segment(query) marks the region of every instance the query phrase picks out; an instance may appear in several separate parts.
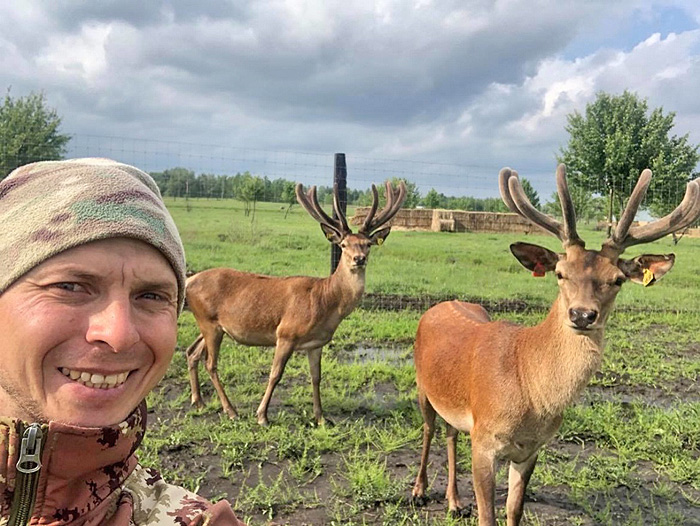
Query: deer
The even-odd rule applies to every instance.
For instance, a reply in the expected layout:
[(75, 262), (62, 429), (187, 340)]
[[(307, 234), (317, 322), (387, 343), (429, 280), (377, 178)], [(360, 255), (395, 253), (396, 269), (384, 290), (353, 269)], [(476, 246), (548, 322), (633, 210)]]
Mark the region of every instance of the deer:
[(219, 379), (217, 364), (221, 344), (224, 335), (245, 346), (275, 346), (274, 356), (265, 392), (256, 414), (259, 425), (268, 425), (268, 407), (273, 393), (282, 376), (288, 360), (294, 351), (307, 351), (312, 387), (314, 419), (318, 426), (324, 423), (320, 392), (322, 348), (331, 340), (339, 324), (355, 309), (363, 294), (365, 286), (365, 274), (371, 246), (384, 244), (392, 226), (384, 226), (398, 213), (406, 196), (406, 187), (403, 181), (396, 187), (386, 181), (386, 206), (377, 214), (379, 200), (376, 185), (371, 186), (373, 201), (364, 222), (354, 234), (340, 208), (338, 186), (334, 186), (333, 207), (336, 218), (330, 217), (319, 204), (315, 185), (305, 193), (301, 184), (295, 186), (297, 200), (313, 219), (319, 223), (326, 238), (342, 250), (336, 270), (327, 278), (304, 276), (276, 277), (239, 271), (231, 268), (214, 268), (194, 274), (186, 280), (186, 300), (201, 333), (186, 350), (192, 405), (202, 407), (197, 364), (205, 357), (205, 366), (225, 413), (232, 419), (238, 416)]
[(553, 272), (556, 276), (559, 292), (544, 320), (538, 325), (527, 327), (503, 321), (492, 321), (481, 305), (454, 300), (440, 303), (427, 310), (419, 321), (415, 340), (414, 357), (419, 407), (424, 421), (421, 460), (412, 491), (413, 501), (420, 506), (426, 502), (427, 465), (437, 414), (445, 421), (448, 467), (446, 494), (449, 512), (457, 515), (468, 514), (471, 508), (461, 506), (456, 481), (456, 445), (459, 432), (468, 433), (471, 439), (473, 484), (480, 526), (495, 526), (495, 473), (498, 460), (510, 461), (506, 504), (507, 526), (517, 526), (521, 520), (526, 488), (534, 469), (540, 448), (555, 435), (562, 421), (564, 411), (582, 391), (601, 363), (606, 322), (622, 285), (629, 281), (647, 286), (653, 284), (671, 269), (675, 261), (675, 254), (656, 255), (646, 254), (629, 259), (619, 257), (628, 247), (651, 242), (690, 225), (700, 216), (700, 178), (688, 182), (682, 203), (667, 216), (642, 226), (631, 224), (652, 178), (650, 169), (642, 172), (612, 235), (602, 243), (601, 250), (588, 250), (577, 232), (575, 213), (566, 180), (566, 168), (562, 163), (556, 170), (557, 188), (563, 214), (562, 222), (537, 210), (528, 200), (516, 171), (504, 167), (499, 173), (499, 185), (502, 198), (510, 210), (559, 238), (565, 252), (558, 253), (534, 244), (519, 242), (511, 245), (510, 250), (518, 261), (538, 277)]

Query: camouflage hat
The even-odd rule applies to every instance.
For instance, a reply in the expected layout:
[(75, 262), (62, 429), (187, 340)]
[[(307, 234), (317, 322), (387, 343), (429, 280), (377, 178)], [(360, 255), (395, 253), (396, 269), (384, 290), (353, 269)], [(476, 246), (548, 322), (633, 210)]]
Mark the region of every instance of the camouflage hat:
[(170, 263), (178, 280), (178, 297), (180, 311), (184, 302), (185, 262), (184, 250), (176, 227), (162, 200), (158, 187), (150, 176), (139, 169), (107, 159), (88, 158), (62, 161), (46, 161), (29, 164), (16, 169), (0, 183), (0, 294), (32, 268), (60, 252), (96, 240), (119, 237), (133, 238), (146, 242), (160, 251)]

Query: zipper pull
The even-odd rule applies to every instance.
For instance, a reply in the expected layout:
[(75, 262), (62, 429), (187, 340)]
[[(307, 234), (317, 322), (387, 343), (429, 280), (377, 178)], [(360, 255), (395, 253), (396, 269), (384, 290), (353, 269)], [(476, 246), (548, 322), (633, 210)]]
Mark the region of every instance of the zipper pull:
[(43, 437), (43, 433), (39, 424), (33, 423), (24, 431), (21, 446), (19, 459), (16, 465), (17, 470), (26, 474), (38, 472), (42, 466), (40, 457), (41, 453), (41, 445)]

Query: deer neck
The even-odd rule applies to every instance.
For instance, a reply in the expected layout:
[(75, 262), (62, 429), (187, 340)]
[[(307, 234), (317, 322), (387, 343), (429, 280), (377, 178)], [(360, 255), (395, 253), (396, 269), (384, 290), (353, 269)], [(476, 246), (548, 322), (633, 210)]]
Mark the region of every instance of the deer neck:
[(581, 334), (576, 333), (567, 326), (567, 313), (560, 296), (555, 301), (546, 319), (536, 326), (522, 329), (518, 335), (518, 347), (523, 350), (519, 357), (519, 366), (522, 372), (523, 382), (535, 411), (541, 415), (560, 415), (564, 410), (585, 387), (593, 374), (600, 366), (604, 344), (604, 329), (600, 329)]
[(341, 317), (347, 316), (356, 306), (359, 302), (364, 292), (365, 284), (365, 268), (354, 271), (344, 264), (344, 260), (342, 258), (334, 273), (325, 280), (323, 290), (324, 303), (327, 308), (337, 310)]

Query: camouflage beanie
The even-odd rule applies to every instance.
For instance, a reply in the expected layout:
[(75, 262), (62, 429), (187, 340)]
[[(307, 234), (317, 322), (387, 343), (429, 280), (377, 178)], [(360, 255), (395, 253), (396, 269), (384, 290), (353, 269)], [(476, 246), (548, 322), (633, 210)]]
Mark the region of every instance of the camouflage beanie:
[(139, 169), (107, 159), (88, 158), (62, 161), (48, 161), (29, 164), (16, 169), (0, 183), (0, 294), (32, 268), (60, 252), (96, 240), (119, 237), (134, 238), (152, 245), (164, 255), (174, 270), (178, 283), (179, 311), (184, 303), (185, 268), (184, 250), (176, 227), (162, 200), (158, 187), (150, 176)]

